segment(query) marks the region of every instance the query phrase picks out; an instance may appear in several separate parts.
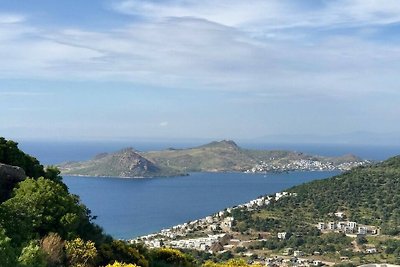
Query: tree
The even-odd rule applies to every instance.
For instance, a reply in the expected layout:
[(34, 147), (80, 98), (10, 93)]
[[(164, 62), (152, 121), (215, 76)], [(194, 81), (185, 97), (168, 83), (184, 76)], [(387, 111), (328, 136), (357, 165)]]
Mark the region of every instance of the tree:
[(190, 267), (195, 266), (195, 264), (194, 259), (191, 258), (180, 251), (176, 249), (168, 248), (161, 248), (159, 249), (155, 249), (151, 251), (151, 266), (154, 267), (162, 266), (181, 267)]
[(15, 252), (11, 244), (11, 239), (5, 235), (5, 230), (0, 227), (0, 266), (5, 267), (13, 267), (16, 265), (15, 262)]
[[(45, 178), (62, 184), (63, 186), (62, 179), (61, 172), (57, 167), (53, 166), (47, 166), (45, 170), (44, 177)], [(66, 185), (65, 188), (66, 189), (67, 189)]]
[(133, 263), (138, 265), (142, 267), (148, 267), (149, 263), (141, 253), (132, 245), (127, 244), (126, 242), (114, 240), (110, 243), (105, 243), (100, 246), (98, 251), (99, 257), (98, 255), (100, 265), (104, 265), (113, 263), (115, 261), (127, 263)]
[(24, 267), (46, 267), (46, 262), (44, 253), (39, 246), (37, 241), (31, 241), (27, 246), (23, 248), (21, 254), (18, 259), (19, 266)]
[(76, 267), (89, 267), (94, 266), (94, 261), (97, 255), (97, 250), (94, 243), (91, 241), (84, 242), (81, 238), (77, 238), (71, 241), (66, 241), (65, 244), (67, 258), (69, 265), (67, 266)]
[(18, 143), (10, 140), (6, 140), (6, 139), (0, 136), (0, 162), (6, 164), (20, 167), (24, 169), (27, 176), (35, 178), (45, 175), (44, 169), (37, 159), (21, 151), (18, 147)]
[(70, 194), (60, 183), (56, 182), (41, 177), (36, 180), (31, 178), (27, 179), (20, 183), (15, 191), (15, 196), (1, 204), (5, 218), (2, 223), (10, 237), (18, 244), (36, 237), (43, 237), (51, 232), (58, 233), (63, 239), (73, 238), (79, 236), (84, 236), (85, 232), (84, 226), (90, 224), (89, 212), (85, 206), (81, 204), (78, 197)]

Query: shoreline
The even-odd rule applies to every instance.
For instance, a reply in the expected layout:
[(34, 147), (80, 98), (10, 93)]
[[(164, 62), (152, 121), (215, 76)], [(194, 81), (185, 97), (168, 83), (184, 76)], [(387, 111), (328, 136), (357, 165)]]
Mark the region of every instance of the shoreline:
[(212, 173), (228, 174), (232, 173), (233, 174), (237, 174), (241, 173), (247, 175), (255, 175), (282, 174), (286, 174), (296, 172), (338, 172), (343, 173), (349, 170), (335, 169), (292, 169), (294, 170), (271, 171), (248, 172), (246, 171), (197, 171), (189, 172), (186, 174), (179, 175), (161, 176), (138, 176), (134, 177), (126, 176), (112, 176), (94, 175), (72, 174), (66, 174), (62, 173), (60, 174), (63, 178), (64, 176), (68, 177), (72, 177), (101, 178), (106, 178), (127, 179), (146, 179), (161, 178), (184, 177), (191, 176), (191, 174), (202, 173), (207, 173), (214, 174)]

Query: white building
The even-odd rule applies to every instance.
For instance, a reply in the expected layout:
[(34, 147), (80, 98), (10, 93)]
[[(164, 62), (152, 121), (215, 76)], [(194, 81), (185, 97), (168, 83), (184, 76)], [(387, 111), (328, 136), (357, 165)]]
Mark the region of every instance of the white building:
[(366, 235), (368, 231), (367, 227), (358, 227), (358, 234), (365, 235)]
[(357, 225), (357, 223), (355, 222), (350, 222), (350, 220), (347, 224), (348, 227), (353, 230), (354, 229), (356, 229)]
[(288, 232), (279, 232), (277, 235), (278, 238), (281, 239), (286, 239), (287, 233)]
[(319, 222), (317, 226), (318, 229), (320, 230), (324, 230), (325, 228), (325, 223), (323, 222)]
[(304, 256), (304, 252), (299, 250), (297, 250), (293, 252), (293, 255), (296, 257)]

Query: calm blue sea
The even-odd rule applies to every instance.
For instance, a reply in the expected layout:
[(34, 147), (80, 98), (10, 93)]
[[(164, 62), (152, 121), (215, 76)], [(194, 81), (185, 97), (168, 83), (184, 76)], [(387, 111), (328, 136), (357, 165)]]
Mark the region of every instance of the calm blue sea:
[(201, 218), (231, 206), (247, 202), (261, 195), (273, 193), (309, 181), (329, 177), (339, 172), (292, 172), (294, 173), (275, 174), (211, 173), (193, 173), (189, 176), (180, 177), (144, 179), (99, 178), (93, 177), (76, 177), (68, 176), (64, 177), (64, 181), (69, 187), (71, 192), (80, 196), (82, 201), (92, 210), (93, 214), (98, 216), (96, 222), (104, 228), (106, 232), (117, 238), (122, 238), (126, 239), (155, 232), (164, 228)]
[[(92, 210), (93, 214), (98, 216), (97, 223), (103, 227), (106, 232), (117, 238), (131, 238), (161, 230), (161, 229), (203, 217), (228, 207), (243, 203), (262, 195), (277, 192), (292, 186), (317, 179), (326, 178), (338, 173), (336, 172), (295, 172), (280, 174), (269, 174), (265, 176), (260, 174), (224, 173), (194, 173), (187, 177), (160, 178), (148, 179), (134, 179), (75, 177), (64, 177), (65, 182), (73, 193), (79, 195), (84, 203)], [(187, 143), (167, 144), (163, 143), (91, 142), (30, 142), (20, 141), (19, 145), (21, 149), (37, 158), (44, 164), (55, 164), (67, 161), (76, 161), (88, 159), (101, 152), (111, 152), (130, 146), (142, 151), (165, 149), (169, 147), (182, 148), (197, 146), (199, 143)], [(351, 153), (366, 159), (383, 160), (389, 157), (400, 154), (400, 147), (386, 146), (315, 145), (277, 144), (238, 144), (242, 147), (257, 149), (283, 149), (328, 156), (336, 156)]]

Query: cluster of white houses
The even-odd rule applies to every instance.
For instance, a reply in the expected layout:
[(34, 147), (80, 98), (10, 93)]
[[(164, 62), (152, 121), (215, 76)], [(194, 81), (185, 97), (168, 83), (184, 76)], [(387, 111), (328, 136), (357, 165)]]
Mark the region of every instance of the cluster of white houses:
[(333, 162), (325, 162), (315, 159), (301, 159), (297, 160), (294, 160), (287, 163), (269, 161), (271, 162), (262, 161), (250, 169), (245, 171), (245, 173), (255, 173), (277, 171), (290, 171), (294, 170), (311, 171), (326, 171), (341, 170), (346, 171), (358, 166), (368, 164), (371, 162), (367, 161), (360, 161), (346, 162), (338, 164), (334, 164)]
[(219, 235), (207, 235), (209, 236), (193, 239), (183, 239), (191, 233), (197, 230), (209, 231), (214, 233), (217, 232), (224, 233), (229, 233), (235, 219), (230, 215), (233, 209), (244, 208), (249, 210), (255, 208), (270, 204), (271, 201), (277, 201), (283, 197), (296, 196), (296, 193), (283, 192), (279, 192), (271, 196), (264, 196), (250, 201), (250, 202), (233, 207), (204, 218), (177, 225), (167, 229), (164, 229), (157, 233), (139, 237), (128, 241), (132, 243), (139, 242), (144, 242), (148, 247), (157, 248), (163, 246), (168, 246), (180, 248), (188, 248), (205, 251), (218, 250), (214, 245), (222, 242), (216, 240), (220, 239)]
[(175, 248), (188, 249), (192, 249), (196, 250), (205, 251), (212, 253), (222, 250), (222, 244), (226, 243), (230, 238), (225, 234), (220, 234), (216, 235), (209, 235), (206, 237), (196, 238), (192, 239), (176, 240), (169, 241), (164, 245)]
[(334, 221), (333, 221), (325, 223), (326, 222), (320, 222), (317, 224), (317, 228), (323, 232), (341, 232), (347, 234), (373, 235), (378, 235), (380, 234), (380, 230), (379, 228), (374, 226), (357, 224), (357, 222), (351, 221), (340, 221), (336, 222)]
[(236, 207), (229, 209), (227, 209), (227, 212), (230, 213), (232, 209), (239, 208), (248, 208), (248, 209), (260, 207), (265, 205), (269, 205), (272, 200), (278, 201), (280, 199), (284, 197), (295, 196), (297, 196), (297, 193), (291, 193), (283, 191), (284, 192), (278, 192), (271, 196), (264, 196), (250, 201), (250, 202), (236, 206)]

